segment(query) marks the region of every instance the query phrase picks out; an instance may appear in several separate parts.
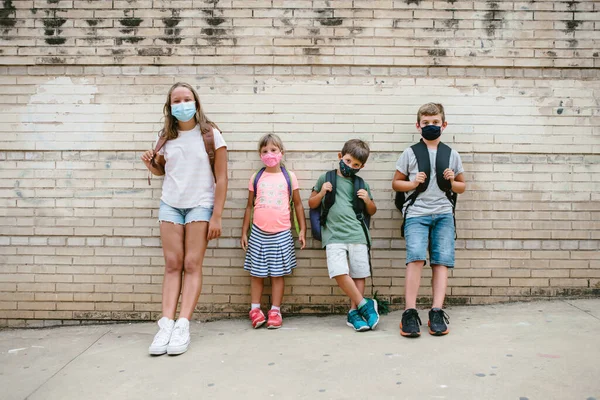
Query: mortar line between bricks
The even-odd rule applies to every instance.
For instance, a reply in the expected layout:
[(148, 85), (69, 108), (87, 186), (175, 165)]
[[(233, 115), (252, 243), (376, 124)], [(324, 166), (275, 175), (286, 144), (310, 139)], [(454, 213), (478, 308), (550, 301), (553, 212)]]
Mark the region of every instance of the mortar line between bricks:
[(68, 366), (69, 365), (78, 358), (90, 348), (105, 336), (109, 333), (111, 332), (110, 328), (108, 331), (104, 333), (93, 342), (87, 347), (74, 357), (62, 367), (51, 376), (38, 386), (35, 390), (25, 397), (25, 400), (29, 399), (32, 396), (42, 387)]
[(570, 303), (569, 301), (565, 300), (563, 300), (564, 302), (577, 309), (594, 318), (600, 321), (600, 318), (581, 308), (575, 305)]

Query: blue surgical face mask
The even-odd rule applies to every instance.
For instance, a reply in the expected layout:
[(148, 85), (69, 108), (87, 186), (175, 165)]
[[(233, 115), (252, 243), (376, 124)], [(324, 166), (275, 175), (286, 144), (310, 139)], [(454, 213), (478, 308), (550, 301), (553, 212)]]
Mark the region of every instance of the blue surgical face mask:
[(171, 105), (171, 113), (177, 120), (182, 122), (186, 122), (192, 119), (196, 113), (196, 109), (195, 102), (192, 101), (188, 102), (184, 102), (176, 104)]
[(432, 125), (428, 125), (424, 127), (422, 127), (421, 132), (423, 138), (427, 140), (435, 140), (440, 137), (441, 133), (441, 128), (440, 126)]
[(343, 159), (340, 159), (340, 164), (339, 162), (340, 170), (340, 171), (344, 177), (352, 177), (356, 175), (360, 170), (360, 168), (356, 169), (351, 167), (346, 164), (345, 163)]

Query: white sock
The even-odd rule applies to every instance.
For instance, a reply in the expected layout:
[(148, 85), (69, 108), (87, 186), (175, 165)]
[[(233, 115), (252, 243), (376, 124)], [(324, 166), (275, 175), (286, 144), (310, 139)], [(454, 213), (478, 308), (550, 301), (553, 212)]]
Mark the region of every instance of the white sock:
[(271, 310), (277, 310), (275, 311), (280, 312), (280, 307), (274, 306), (274, 304), (271, 308)]
[(260, 307), (260, 303), (251, 303), (251, 309), (261, 308)]

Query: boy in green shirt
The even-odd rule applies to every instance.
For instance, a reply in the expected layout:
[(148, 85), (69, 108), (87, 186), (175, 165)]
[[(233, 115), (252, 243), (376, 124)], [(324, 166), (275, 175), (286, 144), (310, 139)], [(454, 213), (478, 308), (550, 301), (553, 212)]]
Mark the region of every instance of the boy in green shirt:
[[(354, 193), (354, 181), (356, 173), (362, 169), (369, 156), (370, 151), (368, 146), (363, 140), (355, 139), (346, 142), (338, 155), (339, 161), (339, 166), (336, 171), (336, 190), (335, 201), (329, 210), (326, 219), (326, 223), (322, 228), (322, 245), (326, 249), (328, 270), (330, 278), (335, 279), (339, 287), (347, 294), (351, 301), (351, 306), (346, 323), (357, 331), (364, 331), (375, 328), (379, 321), (379, 317), (376, 300), (364, 298), (365, 279), (370, 276), (370, 267), (367, 235), (369, 230), (363, 231), (362, 222), (358, 220), (353, 207), (353, 199), (357, 196), (360, 201), (364, 202), (365, 210), (368, 215), (374, 215), (377, 209), (372, 199), (369, 187), (365, 181), (365, 189), (361, 189)], [(333, 190), (332, 182), (327, 182), (326, 173), (319, 177), (308, 202), (311, 209), (318, 208), (322, 203), (327, 193)]]

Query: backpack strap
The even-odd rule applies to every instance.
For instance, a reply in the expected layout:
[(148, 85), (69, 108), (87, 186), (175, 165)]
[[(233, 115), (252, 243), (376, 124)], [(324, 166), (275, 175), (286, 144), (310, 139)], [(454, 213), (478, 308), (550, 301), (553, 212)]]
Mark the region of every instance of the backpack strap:
[(419, 142), (411, 146), (416, 158), (419, 172), (425, 172), (426, 176), (425, 182), (419, 184), (412, 194), (405, 200), (407, 204), (405, 209), (403, 221), (401, 228), (401, 236), (404, 237), (406, 216), (408, 213), (408, 208), (414, 204), (418, 195), (427, 189), (430, 180), (431, 166), (427, 146), (422, 139)]
[(332, 185), (332, 190), (325, 195), (323, 202), (322, 211), (320, 221), (321, 226), (325, 226), (329, 210), (335, 202), (336, 192), (337, 170), (331, 170), (326, 173), (326, 182), (330, 182)]
[(290, 214), (294, 224), (295, 229), (298, 234), (300, 233), (300, 229), (299, 224), (294, 205), (293, 198), (293, 191), (291, 177), (288, 170), (286, 169), (284, 165), (281, 165), (281, 169), (287, 183), (289, 196), (289, 200)]
[[(158, 140), (154, 149), (154, 150), (150, 163), (153, 167), (159, 169), (164, 173), (164, 167), (157, 163), (155, 159), (158, 154), (158, 153), (164, 146), (167, 141), (167, 138), (163, 135), (161, 135)], [(151, 185), (151, 174), (149, 171), (148, 178), (148, 184)]]
[(452, 210), (455, 229), (455, 240), (457, 237), (456, 228), (455, 207), (456, 209), (457, 194), (452, 191), (451, 182), (444, 178), (444, 171), (449, 168), (452, 149), (447, 145), (441, 142), (438, 145), (436, 160), (436, 178), (438, 186), (446, 195), (452, 206)]
[(364, 233), (367, 243), (369, 267), (370, 267), (371, 285), (371, 294), (374, 295), (374, 289), (373, 272), (371, 260), (371, 242), (370, 237), (368, 231), (370, 224), (370, 217), (366, 211), (365, 202), (359, 198), (357, 194), (358, 190), (367, 189), (364, 180), (359, 176), (355, 175), (353, 181), (354, 186), (353, 207), (354, 211)]
[(353, 209), (357, 218), (361, 224), (364, 233), (367, 241), (368, 246), (370, 249), (370, 241), (368, 233), (368, 229), (370, 224), (370, 216), (367, 214), (365, 204), (357, 195), (358, 190), (367, 189), (364, 181), (360, 176), (355, 176), (353, 180), (354, 188), (353, 205)]
[(262, 167), (255, 175), (253, 182), (253, 189), (254, 189), (253, 193), (254, 193), (253, 203), (254, 205), (257, 195), (257, 189), (259, 180), (266, 169), (266, 167)]
[(212, 125), (205, 123), (200, 124), (201, 135), (204, 142), (205, 150), (208, 155), (211, 168), (214, 178), (215, 151), (216, 151), (215, 147), (214, 134)]
[[(288, 171), (287, 170), (283, 165), (281, 165), (281, 169), (286, 181), (288, 189), (289, 197), (289, 201), (291, 205), (293, 202), (293, 192), (292, 187), (291, 178)], [(254, 195), (255, 200), (256, 198), (258, 182), (262, 175), (266, 169), (266, 167), (262, 167), (255, 175), (254, 182), (253, 180)]]
[(431, 166), (427, 146), (422, 139), (419, 142), (411, 146), (417, 160), (418, 168), (419, 172), (425, 172), (426, 176), (425, 182), (419, 184), (414, 191), (419, 193), (423, 192), (427, 189), (430, 178), (431, 172)]
[(451, 191), (451, 184), (449, 180), (444, 179), (444, 171), (448, 168), (450, 164), (451, 148), (444, 143), (440, 142), (438, 145), (436, 159), (436, 176), (438, 187), (444, 192)]
[(292, 186), (291, 177), (285, 166), (281, 164), (281, 170), (283, 174), (287, 184), (289, 196), (289, 202), (291, 206), (293, 203), (293, 193)]

